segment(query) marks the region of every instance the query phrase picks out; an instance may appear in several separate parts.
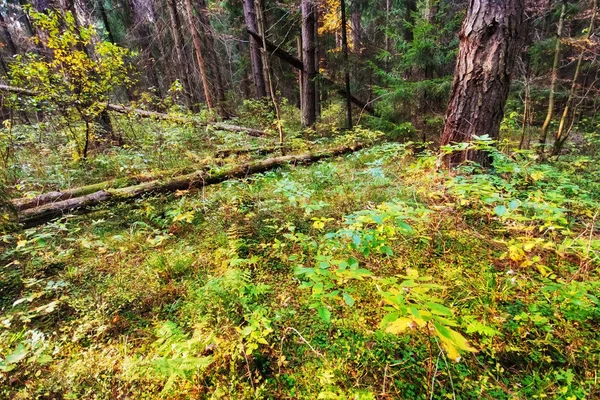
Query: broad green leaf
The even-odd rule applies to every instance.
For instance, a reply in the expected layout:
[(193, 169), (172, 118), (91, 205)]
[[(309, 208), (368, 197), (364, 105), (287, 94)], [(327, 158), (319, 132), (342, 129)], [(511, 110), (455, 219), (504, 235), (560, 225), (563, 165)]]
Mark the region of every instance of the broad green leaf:
[(27, 356), (28, 352), (27, 348), (22, 344), (20, 344), (22, 343), (18, 344), (14, 351), (6, 357), (4, 361), (8, 364), (12, 364), (17, 363), (23, 359)]
[(344, 300), (348, 306), (352, 306), (355, 304), (355, 300), (348, 294), (347, 293), (343, 293), (342, 296)]
[(317, 310), (319, 316), (324, 322), (329, 323), (330, 323), (331, 319), (331, 313), (328, 308), (321, 306), (323, 307), (319, 307)]
[(428, 302), (425, 305), (430, 309), (433, 314), (444, 316), (449, 316), (449, 317), (453, 316), (453, 312), (448, 308), (442, 305), (436, 303)]
[(503, 205), (498, 205), (500, 206), (496, 206), (494, 209), (495, 214), (500, 217), (504, 216), (507, 212), (508, 211), (506, 207)]

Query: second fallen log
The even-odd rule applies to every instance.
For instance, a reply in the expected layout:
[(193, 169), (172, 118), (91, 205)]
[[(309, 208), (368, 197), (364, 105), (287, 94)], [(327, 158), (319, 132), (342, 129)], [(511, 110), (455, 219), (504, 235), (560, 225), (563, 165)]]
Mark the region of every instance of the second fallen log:
[(33, 226), (74, 211), (81, 211), (102, 203), (110, 201), (124, 201), (139, 197), (145, 194), (171, 192), (205, 186), (222, 182), (230, 179), (243, 178), (250, 175), (260, 173), (291, 163), (309, 164), (326, 158), (333, 157), (357, 151), (363, 148), (364, 144), (355, 144), (348, 146), (343, 146), (315, 153), (306, 153), (298, 155), (290, 155), (270, 158), (258, 161), (246, 163), (214, 173), (199, 171), (165, 180), (156, 180), (118, 189), (104, 189), (78, 197), (47, 204), (24, 210), (19, 214), (19, 221), (27, 226)]

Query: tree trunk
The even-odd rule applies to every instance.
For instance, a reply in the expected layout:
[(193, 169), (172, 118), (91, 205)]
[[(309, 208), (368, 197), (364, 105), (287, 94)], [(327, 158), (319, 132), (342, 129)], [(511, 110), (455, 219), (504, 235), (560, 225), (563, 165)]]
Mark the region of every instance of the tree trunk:
[(558, 78), (558, 70), (560, 58), (561, 40), (564, 23), (564, 20), (566, 8), (566, 3), (564, 0), (562, 4), (557, 33), (556, 43), (555, 47), (551, 81), (547, 115), (542, 126), (539, 147), (539, 151), (544, 156), (548, 130), (553, 116), (555, 104), (555, 94)]
[[(253, 81), (254, 81), (256, 98), (263, 98), (267, 96), (266, 90), (266, 86), (263, 71), (263, 64), (262, 57), (260, 53), (260, 47), (257, 42), (257, 39), (251, 35), (249, 35), (249, 43), (251, 64)], [(257, 24), (257, 19), (254, 4), (254, 0), (243, 0), (244, 17), (247, 29), (256, 32), (258, 31)]]
[(196, 29), (197, 24), (194, 17), (191, 0), (184, 0), (189, 28), (191, 33), (197, 61), (201, 76), (207, 109), (212, 112), (214, 105), (212, 92), (208, 76), (208, 70), (205, 61), (201, 41), (197, 30)]
[(273, 106), (275, 112), (277, 127), (279, 135), (279, 145), (283, 156), (285, 151), (284, 146), (284, 137), (278, 102), (277, 101), (271, 73), (271, 69), (270, 58), (269, 58), (266, 50), (267, 46), (266, 41), (266, 35), (264, 19), (264, 12), (262, 8), (261, 0), (255, 0), (255, 7), (258, 12), (257, 23), (259, 33), (262, 38), (262, 51), (263, 65), (266, 71), (266, 75), (269, 93)]
[(346, 100), (346, 110), (347, 112), (346, 129), (351, 130), (353, 126), (352, 117), (352, 110), (351, 106), (352, 104), (350, 88), (350, 75), (348, 57), (347, 29), (345, 0), (341, 0), (341, 26), (342, 46), (342, 50), (344, 61), (345, 80)]
[[(511, 73), (521, 44), (524, 6), (523, 0), (471, 0), (468, 12), (460, 34), (460, 45), (452, 91), (446, 114), (446, 118), (441, 141), (441, 145), (469, 142), (476, 136), (488, 135), (493, 139), (497, 139), (511, 80)], [(466, 160), (476, 161), (487, 167), (490, 163), (489, 154), (480, 151), (469, 150), (455, 153), (445, 157), (446, 164), (452, 166)]]
[(203, 34), (204, 43), (204, 47), (206, 51), (206, 57), (211, 75), (211, 80), (216, 93), (216, 96), (219, 115), (224, 118), (228, 118), (229, 115), (225, 108), (225, 90), (221, 70), (220, 61), (215, 50), (215, 44), (206, 4), (205, 0), (197, 0), (198, 8), (197, 7), (198, 16), (198, 20), (200, 24), (199, 28)]
[[(568, 117), (574, 98), (577, 87), (577, 83), (580, 74), (585, 52), (584, 50), (580, 50), (580, 52), (570, 89), (568, 98), (563, 111), (555, 137), (552, 154), (556, 156), (559, 154), (564, 144), (568, 137), (568, 130), (565, 132)], [(592, 9), (592, 13), (588, 30), (586, 37), (586, 42), (590, 40), (594, 32), (594, 26), (597, 9), (597, 0), (593, 0)]]
[(360, 54), (362, 49), (362, 37), (361, 14), (359, 0), (351, 0), (351, 30), (352, 46), (354, 54)]
[(302, 42), (302, 61), (303, 65), (302, 88), (302, 102), (301, 106), (302, 122), (302, 126), (312, 128), (316, 121), (316, 106), (315, 102), (316, 90), (315, 79), (316, 75), (315, 66), (316, 49), (315, 44), (315, 21), (316, 7), (313, 0), (301, 0), (301, 10), (302, 22), (301, 26)]
[[(352, 104), (353, 104), (372, 115), (377, 116), (379, 115), (370, 104), (359, 99), (354, 96), (341, 85), (321, 74), (320, 79), (324, 84), (332, 85), (335, 88), (336, 92), (345, 98), (349, 97)], [(304, 70), (303, 62), (273, 43), (265, 40), (265, 43), (267, 47), (267, 51), (271, 53), (293, 67), (301, 71)], [(259, 41), (261, 48), (263, 38), (258, 33), (248, 30), (248, 33), (253, 36)]]
[(176, 5), (176, 0), (167, 0), (167, 4), (169, 11), (171, 27), (171, 32), (173, 37), (177, 61), (178, 63), (178, 75), (182, 85), (185, 99), (187, 107), (191, 107), (193, 103), (192, 98), (192, 87), (189, 80), (190, 79), (190, 75), (183, 49), (184, 44), (184, 40), (181, 28), (181, 23)]
[(405, 17), (406, 25), (411, 25), (409, 28), (405, 26), (403, 29), (403, 35), (405, 40), (411, 44), (414, 40), (414, 12), (416, 12), (417, 8), (416, 0), (406, 0), (406, 11)]

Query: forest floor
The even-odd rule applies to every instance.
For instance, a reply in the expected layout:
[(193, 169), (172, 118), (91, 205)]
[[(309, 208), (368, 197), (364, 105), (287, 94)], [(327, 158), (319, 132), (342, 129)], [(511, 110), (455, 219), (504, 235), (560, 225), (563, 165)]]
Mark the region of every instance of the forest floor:
[[(451, 173), (438, 167), (438, 156), (430, 153), (413, 154), (411, 145), (380, 141), (365, 150), (306, 166), (292, 166), (195, 190), (186, 190), (101, 206), (84, 215), (73, 215), (30, 229), (5, 233), (0, 269), (0, 397), (16, 399), (226, 398), (383, 399), (461, 399), (600, 398), (600, 321), (600, 162), (586, 157), (567, 157), (551, 163), (538, 163), (529, 151), (510, 157), (497, 153), (493, 172), (466, 166)], [(31, 195), (137, 173), (238, 163), (262, 156), (248, 154), (217, 160), (211, 157), (217, 149), (269, 145), (265, 139), (240, 139), (240, 134), (211, 133), (204, 137), (184, 128), (172, 127), (156, 141), (137, 136), (132, 145), (91, 159), (86, 168), (74, 167), (55, 146), (19, 148), (19, 195)], [(335, 141), (292, 139), (293, 153), (355, 140), (376, 140), (376, 135), (362, 131)]]

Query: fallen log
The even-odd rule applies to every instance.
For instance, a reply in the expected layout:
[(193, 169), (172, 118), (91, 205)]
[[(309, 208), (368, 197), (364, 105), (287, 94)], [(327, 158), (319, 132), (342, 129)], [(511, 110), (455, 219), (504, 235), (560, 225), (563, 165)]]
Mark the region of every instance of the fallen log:
[[(147, 174), (141, 174), (99, 182), (94, 184), (62, 190), (47, 192), (34, 197), (28, 197), (13, 199), (11, 202), (15, 210), (20, 211), (41, 206), (46, 204), (69, 199), (79, 197), (105, 189), (112, 189), (175, 176), (193, 172), (195, 170), (189, 167), (182, 169), (162, 171), (157, 173)], [(280, 146), (270, 146), (268, 147), (240, 148), (236, 149), (225, 149), (215, 152), (215, 158), (224, 158), (233, 155), (252, 153), (263, 155), (271, 153), (280, 149)], [(207, 170), (210, 167), (206, 166), (203, 170)]]
[(188, 167), (183, 169), (161, 171), (157, 173), (149, 174), (140, 174), (132, 176), (108, 180), (80, 187), (62, 190), (48, 192), (34, 197), (27, 197), (10, 200), (16, 211), (21, 211), (32, 208), (55, 202), (83, 196), (89, 194), (102, 190), (111, 189), (133, 185), (141, 183), (170, 177), (192, 172), (194, 169)]
[[(268, 52), (276, 56), (293, 67), (303, 72), (303, 62), (296, 57), (282, 49), (280, 47), (269, 41), (265, 41)], [(353, 104), (372, 115), (377, 116), (378, 115), (374, 108), (368, 103), (361, 100), (350, 94), (350, 99)], [(347, 94), (346, 88), (321, 74), (319, 76), (322, 81), (334, 87), (338, 94), (346, 98)], [(259, 47), (263, 47), (262, 42), (262, 37), (257, 33), (249, 29), (246, 30), (251, 36), (255, 38)]]
[(220, 150), (215, 153), (215, 158), (223, 158), (227, 157), (231, 155), (239, 155), (244, 154), (253, 153), (261, 155), (269, 154), (281, 149), (281, 146), (270, 146), (266, 147), (258, 147), (246, 148), (230, 149), (226, 149)]
[(338, 156), (357, 151), (365, 147), (362, 143), (349, 146), (343, 146), (315, 153), (308, 153), (270, 158), (258, 161), (246, 163), (214, 173), (203, 171), (196, 171), (189, 174), (179, 176), (166, 180), (156, 180), (118, 189), (103, 189), (81, 196), (39, 206), (24, 210), (19, 215), (19, 221), (27, 227), (39, 225), (53, 218), (59, 217), (71, 212), (82, 212), (99, 204), (110, 201), (124, 201), (134, 199), (146, 194), (171, 192), (196, 188), (219, 183), (231, 179), (236, 179), (263, 172), (291, 163), (298, 164), (310, 164), (326, 158)]
[[(234, 132), (242, 132), (254, 137), (264, 137), (269, 136), (269, 133), (261, 130), (243, 127), (235, 125), (217, 122), (213, 123), (198, 121), (194, 119), (181, 116), (162, 113), (145, 110), (119, 105), (111, 104), (107, 104), (105, 109), (122, 114), (135, 114), (141, 117), (172, 121), (176, 123), (189, 124), (197, 126), (209, 126), (217, 129)], [(0, 91), (2, 91), (29, 96), (35, 96), (36, 92), (23, 88), (5, 85), (0, 85)]]

